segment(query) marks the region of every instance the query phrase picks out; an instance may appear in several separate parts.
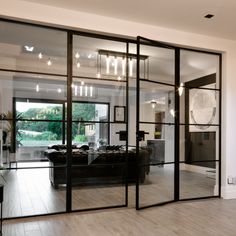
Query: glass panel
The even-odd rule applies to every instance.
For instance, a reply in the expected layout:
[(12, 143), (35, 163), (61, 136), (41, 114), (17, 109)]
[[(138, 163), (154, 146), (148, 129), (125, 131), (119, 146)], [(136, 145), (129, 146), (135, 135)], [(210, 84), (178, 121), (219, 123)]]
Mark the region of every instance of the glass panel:
[(109, 106), (109, 102), (108, 104), (101, 104), (93, 102), (85, 102), (87, 103), (79, 102), (73, 102), (72, 107), (72, 119), (75, 121), (99, 121), (103, 122), (108, 121)]
[(62, 120), (63, 118), (63, 105), (61, 104), (55, 104), (48, 102), (39, 102), (41, 101), (34, 102), (28, 99), (17, 99), (16, 102), (16, 118), (19, 119), (23, 119), (42, 120)]
[(174, 109), (175, 99), (174, 101), (175, 92), (175, 88), (172, 86), (167, 86), (159, 84), (149, 82), (145, 82), (141, 81), (140, 84), (140, 121), (143, 122), (169, 123), (174, 123), (174, 113), (175, 115)]
[(151, 124), (144, 124), (140, 123), (140, 131), (144, 131), (149, 134), (145, 134), (145, 140), (140, 141), (140, 146), (143, 147), (147, 147), (150, 151), (150, 163), (154, 164), (157, 163), (161, 163), (174, 162), (174, 125), (163, 125), (157, 124), (159, 125)]
[(204, 164), (201, 162), (197, 162), (193, 163), (184, 163), (180, 164), (180, 199), (195, 198), (211, 196), (217, 196), (219, 193), (219, 185), (218, 187), (219, 179), (219, 167), (218, 169), (219, 163), (217, 162), (204, 162)]
[(61, 74), (66, 75), (66, 68), (67, 40), (67, 36), (66, 32), (48, 29), (32, 26), (14, 23), (6, 22), (0, 22), (0, 68), (5, 69), (25, 71), (41, 72), (46, 73)]
[[(211, 126), (207, 127), (207, 129), (202, 130), (202, 126), (187, 126), (181, 125), (180, 128), (180, 161), (184, 161), (190, 163), (194, 161), (200, 161), (219, 160), (219, 127), (215, 126)], [(202, 165), (204, 166), (208, 163), (204, 163)], [(200, 162), (199, 165), (201, 165)]]
[(77, 122), (73, 122), (72, 125), (72, 138), (73, 144), (78, 146), (87, 145), (92, 148), (97, 148), (101, 145), (107, 145), (109, 142), (109, 124), (104, 122), (105, 123), (91, 123), (87, 122), (85, 123)]
[[(72, 166), (72, 182), (73, 186), (72, 197), (72, 203), (73, 209), (85, 209), (110, 206), (123, 205), (125, 204), (125, 164), (118, 164), (120, 159), (123, 163), (125, 159), (122, 160), (122, 154), (118, 154), (120, 152), (110, 151), (111, 152), (89, 153), (87, 155), (88, 161), (87, 166)], [(77, 161), (73, 164), (82, 164), (82, 157), (82, 153), (81, 156), (77, 155)]]
[(96, 78), (110, 79), (115, 80), (125, 80), (126, 70), (126, 59), (125, 61), (126, 53), (126, 44), (124, 43), (116, 42), (108, 40), (98, 39), (80, 36), (73, 36), (73, 43), (74, 47), (73, 52), (73, 75), (76, 76)]
[(219, 71), (220, 59), (219, 55), (217, 55), (206, 53), (194, 52), (196, 51), (181, 50), (180, 53), (181, 68), (180, 72), (181, 78), (181, 82), (184, 86), (189, 87), (203, 87), (208, 88), (219, 89), (220, 85), (219, 84), (219, 79), (220, 73)]
[(23, 121), (18, 121), (16, 124), (16, 155), (17, 161), (31, 161), (47, 159), (44, 153), (46, 149), (50, 146), (59, 144), (63, 144), (62, 127), (63, 127), (61, 122), (41, 122), (33, 121), (35, 122)]
[[(114, 106), (125, 106), (126, 102), (126, 83), (123, 81), (115, 81), (111, 83), (111, 81), (102, 81), (96, 79), (94, 80), (73, 78), (73, 84), (72, 88), (73, 92), (73, 102), (89, 102), (99, 104), (110, 104), (111, 110), (112, 111)], [(113, 113), (113, 112), (111, 112), (111, 117)]]
[(150, 46), (141, 45), (140, 48), (140, 78), (147, 79), (159, 82), (162, 82), (174, 85), (175, 78), (174, 74), (175, 66), (175, 54), (174, 50), (171, 49), (161, 48)]
[(139, 184), (139, 195), (140, 207), (161, 203), (174, 200), (174, 165), (172, 164), (166, 164), (164, 165), (149, 165), (141, 167), (140, 172), (140, 176), (141, 176)]
[[(42, 168), (40, 169), (23, 169), (2, 171), (1, 181), (3, 182), (4, 186), (4, 198), (3, 217), (15, 217), (32, 215), (53, 213), (58, 212), (65, 211), (66, 199), (66, 191), (65, 186), (59, 189), (55, 189), (52, 185), (50, 179), (52, 176), (51, 169), (47, 168)], [(57, 171), (64, 171), (64, 168), (57, 168)]]
[(214, 90), (200, 89), (184, 89), (181, 97), (180, 98), (180, 119), (181, 123), (185, 124), (189, 124), (198, 125), (199, 128), (201, 124), (206, 126), (202, 126), (202, 130), (206, 129), (211, 125), (219, 125), (219, 112), (220, 96), (219, 92)]

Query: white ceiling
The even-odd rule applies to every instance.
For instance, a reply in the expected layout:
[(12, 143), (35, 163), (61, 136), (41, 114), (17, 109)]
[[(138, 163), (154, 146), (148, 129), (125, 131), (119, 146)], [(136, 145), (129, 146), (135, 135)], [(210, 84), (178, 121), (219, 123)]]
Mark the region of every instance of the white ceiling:
[[(236, 22), (236, 0), (144, 0), (85, 0), (23, 0), (25, 1), (48, 5), (91, 13), (127, 20), (175, 29), (185, 31), (224, 38), (236, 40), (236, 27), (233, 27), (234, 22)], [(205, 15), (210, 13), (215, 15), (215, 17), (211, 19), (204, 18)]]

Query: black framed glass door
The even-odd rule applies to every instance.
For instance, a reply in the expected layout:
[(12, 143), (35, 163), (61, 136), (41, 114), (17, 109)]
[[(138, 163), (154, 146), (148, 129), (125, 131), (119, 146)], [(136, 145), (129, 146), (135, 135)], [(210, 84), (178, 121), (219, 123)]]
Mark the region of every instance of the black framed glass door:
[(176, 124), (178, 121), (175, 113), (177, 104), (176, 97), (176, 71), (176, 52), (175, 48), (164, 44), (160, 44), (138, 36), (137, 41), (137, 108), (136, 115), (137, 119), (136, 128), (136, 145), (138, 161), (137, 163), (138, 173), (136, 188), (136, 210), (169, 202), (176, 200), (177, 184), (176, 180), (177, 168), (175, 136), (178, 131)]

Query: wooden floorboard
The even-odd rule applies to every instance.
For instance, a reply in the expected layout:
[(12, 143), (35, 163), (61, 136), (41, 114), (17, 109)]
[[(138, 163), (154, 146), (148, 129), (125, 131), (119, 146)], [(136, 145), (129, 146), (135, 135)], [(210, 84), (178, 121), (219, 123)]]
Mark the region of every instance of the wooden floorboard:
[[(19, 170), (4, 171), (4, 178), (6, 181), (4, 189), (4, 194), (3, 217), (14, 217), (21, 216), (45, 214), (65, 211), (66, 203), (66, 189), (62, 186), (55, 190), (50, 183), (49, 178), (49, 169), (19, 169)], [(125, 189), (124, 185), (114, 184), (116, 185), (79, 186), (73, 187), (72, 198), (72, 209), (74, 210), (121, 205), (125, 205)], [(168, 168), (152, 167), (149, 174), (147, 175), (144, 183), (140, 185), (140, 206), (145, 206), (172, 200), (174, 196), (174, 180), (174, 172), (172, 167)], [(215, 180), (203, 174), (183, 171), (181, 174), (181, 197), (203, 197), (211, 195), (214, 195)], [(131, 184), (129, 187), (129, 207), (135, 207), (135, 184)]]
[(75, 235), (98, 236), (123, 236), (127, 235), (132, 236), (144, 236), (142, 235), (154, 236), (158, 235), (163, 236), (236, 236), (236, 226), (235, 222), (236, 214), (236, 200), (210, 199), (212, 200), (203, 200), (177, 203), (173, 203), (163, 206), (151, 208), (139, 211), (129, 208), (105, 210), (95, 212), (83, 213), (77, 213), (40, 217), (28, 219), (13, 220), (4, 222), (3, 231), (3, 236), (24, 236), (28, 235), (41, 236), (71, 236)]

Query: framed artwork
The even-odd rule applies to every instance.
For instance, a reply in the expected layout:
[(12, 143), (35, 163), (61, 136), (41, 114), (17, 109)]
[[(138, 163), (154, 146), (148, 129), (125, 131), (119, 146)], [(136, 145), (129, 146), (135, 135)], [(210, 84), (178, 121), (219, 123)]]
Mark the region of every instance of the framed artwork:
[(114, 122), (125, 122), (125, 114), (126, 110), (125, 112), (126, 107), (124, 106), (114, 106)]

